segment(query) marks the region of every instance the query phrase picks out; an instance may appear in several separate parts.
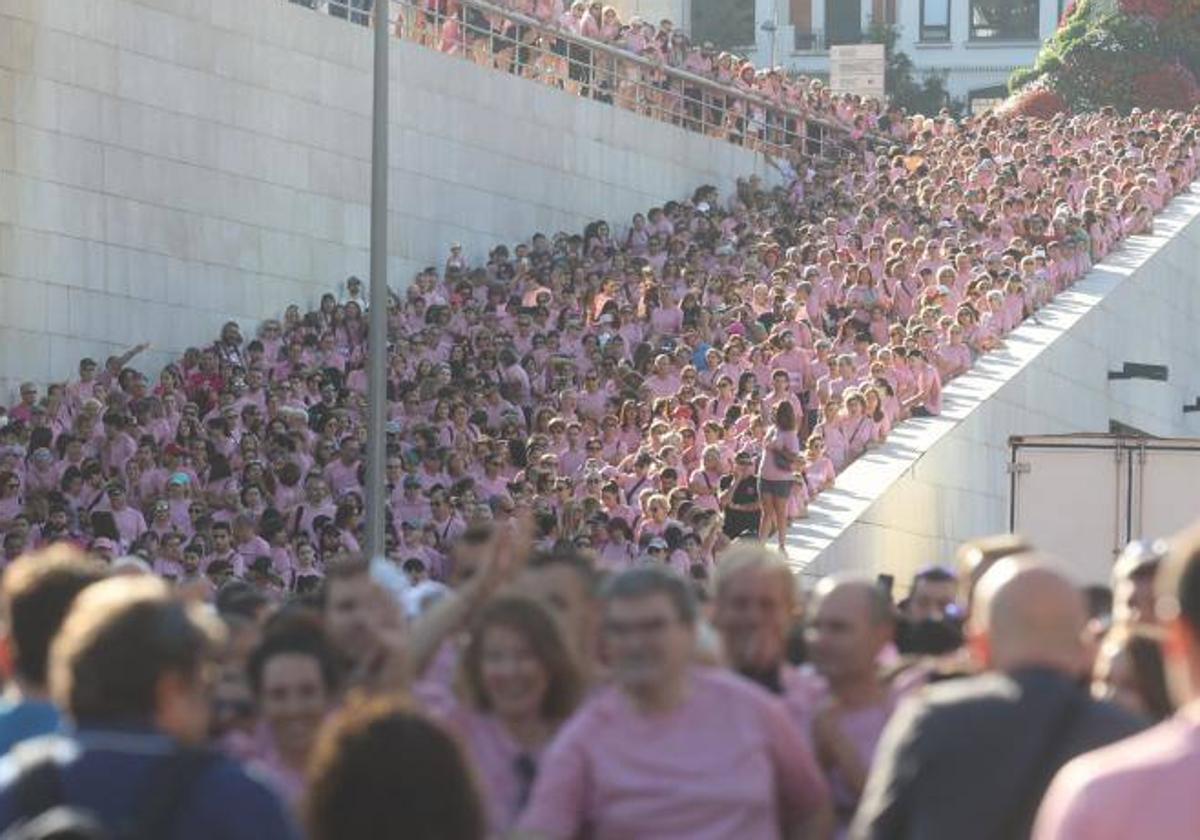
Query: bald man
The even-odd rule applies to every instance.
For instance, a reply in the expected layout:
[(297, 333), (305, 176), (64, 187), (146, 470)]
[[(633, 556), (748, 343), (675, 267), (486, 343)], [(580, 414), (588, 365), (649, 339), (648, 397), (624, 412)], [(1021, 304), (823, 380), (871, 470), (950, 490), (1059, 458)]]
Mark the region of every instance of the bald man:
[(851, 574), (825, 577), (816, 586), (805, 634), (810, 660), (822, 679), (819, 691), (813, 699), (810, 732), (817, 755), (829, 781), (837, 815), (838, 835), (843, 837), (858, 804), (879, 739), (900, 698), (893, 685), (883, 678), (879, 664), (881, 652), (894, 640), (894, 611), (889, 595), (870, 578)]
[(1083, 636), (1087, 616), (1080, 592), (1044, 560), (1025, 554), (999, 560), (979, 579), (968, 629), (968, 643), (985, 671), (981, 675), (939, 683), (899, 709), (884, 731), (850, 835), (855, 838), (1023, 838), (1028, 836), (1037, 806), (1054, 772), (1072, 757), (1136, 733), (1145, 723), (1109, 704), (1092, 700), (1079, 683), (1087, 666)]

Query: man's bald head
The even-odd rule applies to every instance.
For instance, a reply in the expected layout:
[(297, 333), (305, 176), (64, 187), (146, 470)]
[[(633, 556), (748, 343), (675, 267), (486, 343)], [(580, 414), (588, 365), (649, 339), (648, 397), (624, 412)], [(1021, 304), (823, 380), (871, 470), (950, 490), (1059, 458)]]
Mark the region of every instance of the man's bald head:
[(894, 609), (888, 594), (872, 579), (864, 575), (853, 573), (837, 573), (821, 579), (813, 590), (814, 610), (822, 601), (832, 598), (852, 600), (862, 610), (870, 623), (874, 625), (890, 624), (894, 622)]
[(994, 564), (980, 579), (976, 589), (975, 609), (971, 618), (971, 634), (989, 669), (1004, 671), (1031, 665), (1050, 667), (1075, 675), (1085, 668), (1083, 638), (1086, 616), (1083, 598), (1077, 587), (1045, 561), (1032, 554), (1023, 554), (1004, 558)]
[(817, 585), (806, 631), (806, 637), (812, 662), (821, 674), (834, 685), (865, 679), (877, 671), (876, 663), (879, 653), (894, 636), (894, 620), (892, 606), (887, 594), (871, 580), (860, 576), (835, 575), (822, 579)]

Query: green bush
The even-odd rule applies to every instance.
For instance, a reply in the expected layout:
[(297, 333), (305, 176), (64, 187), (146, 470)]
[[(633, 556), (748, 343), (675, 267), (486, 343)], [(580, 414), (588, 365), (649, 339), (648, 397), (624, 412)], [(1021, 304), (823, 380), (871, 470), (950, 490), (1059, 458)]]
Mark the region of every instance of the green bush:
[(1087, 110), (1110, 105), (1127, 112), (1131, 107), (1179, 107), (1200, 102), (1200, 86), (1195, 83), (1200, 71), (1200, 1), (1191, 0), (1079, 0), (1069, 4), (1054, 36), (1046, 42), (1032, 68), (1021, 68), (1010, 75), (1009, 90), (1014, 96), (1033, 86), (1057, 93), (1073, 111)]

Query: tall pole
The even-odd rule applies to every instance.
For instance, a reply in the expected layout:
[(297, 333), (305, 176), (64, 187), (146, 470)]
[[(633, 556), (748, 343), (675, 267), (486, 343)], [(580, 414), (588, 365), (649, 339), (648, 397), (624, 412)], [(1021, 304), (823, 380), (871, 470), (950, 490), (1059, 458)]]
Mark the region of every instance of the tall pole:
[(388, 339), (387, 332), (388, 295), (387, 274), (388, 143), (389, 31), (389, 0), (374, 0), (373, 122), (370, 255), (370, 290), (368, 384), (368, 427), (366, 485), (366, 553), (369, 558), (385, 554), (386, 499), (384, 477), (387, 405), (386, 380)]

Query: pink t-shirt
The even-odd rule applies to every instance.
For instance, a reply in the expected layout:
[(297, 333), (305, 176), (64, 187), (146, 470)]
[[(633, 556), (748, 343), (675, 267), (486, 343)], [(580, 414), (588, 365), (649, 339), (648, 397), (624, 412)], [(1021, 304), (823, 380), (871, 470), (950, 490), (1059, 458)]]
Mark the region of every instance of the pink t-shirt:
[(633, 837), (660, 840), (767, 840), (780, 837), (781, 807), (791, 823), (825, 803), (829, 793), (809, 749), (779, 701), (743, 678), (713, 669), (697, 668), (690, 673), (688, 694), (681, 706), (663, 714), (645, 715), (617, 688), (604, 689), (570, 720), (549, 748), (539, 770), (530, 805), (518, 823), (519, 829), (551, 838), (573, 838), (586, 826), (592, 840), (628, 840)]
[(787, 480), (794, 478), (792, 467), (784, 467), (779, 465), (771, 449), (778, 449), (785, 450), (797, 456), (800, 452), (798, 437), (796, 431), (785, 431), (772, 426), (766, 438), (763, 452), (760, 459), (759, 472), (759, 478), (770, 481)]
[[(528, 795), (542, 750), (523, 750), (495, 716), (476, 712), (462, 704), (454, 702), (445, 714), (447, 723), (464, 743), (480, 780), (490, 828), (495, 836), (502, 836), (512, 829), (520, 812), (522, 799)], [(523, 778), (521, 767), (529, 776)]]
[(1194, 704), (1171, 719), (1140, 734), (1076, 758), (1059, 771), (1042, 802), (1033, 833), (1035, 840), (1124, 840), (1128, 838), (1153, 838), (1157, 840), (1183, 840), (1200, 835), (1200, 798), (1195, 795), (1200, 774), (1200, 710)]

